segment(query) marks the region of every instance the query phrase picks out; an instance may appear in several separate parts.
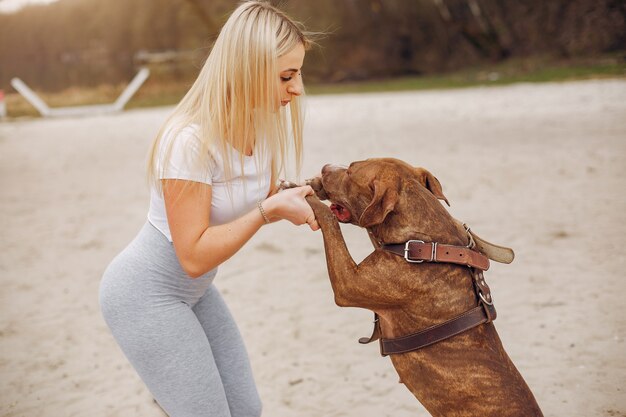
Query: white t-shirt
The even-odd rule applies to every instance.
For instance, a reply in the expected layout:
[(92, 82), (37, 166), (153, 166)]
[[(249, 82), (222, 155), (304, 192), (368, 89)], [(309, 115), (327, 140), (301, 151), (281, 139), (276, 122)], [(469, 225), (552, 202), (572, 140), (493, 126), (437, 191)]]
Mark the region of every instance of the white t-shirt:
[[(217, 225), (227, 223), (239, 217), (254, 208), (257, 202), (265, 199), (270, 190), (271, 174), (271, 166), (269, 158), (258, 163), (256, 156), (258, 149), (255, 149), (252, 156), (244, 156), (243, 165), (244, 176), (241, 175), (240, 153), (232, 147), (229, 148), (232, 174), (232, 178), (226, 178), (223, 168), (222, 157), (215, 149), (209, 150), (210, 157), (207, 166), (195, 169), (191, 163), (200, 149), (199, 126), (194, 124), (182, 129), (173, 144), (170, 155), (170, 163), (159, 179), (184, 179), (212, 185), (212, 197), (210, 217), (210, 225)], [(168, 240), (172, 241), (170, 230), (167, 220), (164, 200), (162, 195), (152, 186), (148, 221), (164, 234)], [(158, 151), (162, 154), (173, 137), (169, 130), (165, 132)], [(230, 182), (232, 201), (228, 193), (228, 186)], [(160, 166), (162, 161), (159, 157), (157, 168), (160, 173)]]

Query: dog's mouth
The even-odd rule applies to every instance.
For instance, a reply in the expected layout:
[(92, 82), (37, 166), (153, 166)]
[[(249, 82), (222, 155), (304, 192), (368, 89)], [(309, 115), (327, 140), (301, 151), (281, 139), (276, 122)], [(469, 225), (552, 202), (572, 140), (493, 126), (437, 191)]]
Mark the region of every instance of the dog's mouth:
[(340, 222), (346, 223), (350, 222), (352, 216), (351, 215), (350, 211), (348, 210), (344, 207), (338, 204), (333, 203), (330, 205), (330, 209)]
[[(349, 223), (352, 217), (350, 211), (340, 204), (332, 203), (329, 208), (339, 221), (345, 223)], [(323, 184), (322, 177), (316, 177), (306, 181), (307, 184), (311, 186), (320, 200), (328, 200), (329, 197), (324, 188)]]

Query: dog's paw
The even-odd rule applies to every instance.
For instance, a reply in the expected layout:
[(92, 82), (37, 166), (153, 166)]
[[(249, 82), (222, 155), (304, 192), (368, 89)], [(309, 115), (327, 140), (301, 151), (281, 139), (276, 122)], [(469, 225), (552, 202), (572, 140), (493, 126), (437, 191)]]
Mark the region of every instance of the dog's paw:
[(306, 197), (307, 201), (313, 210), (317, 220), (320, 225), (323, 223), (334, 222), (338, 221), (328, 206), (321, 201), (316, 195), (311, 195)]
[(325, 200), (329, 199), (324, 189), (321, 181), (321, 177), (313, 177), (315, 178), (308, 179), (304, 182), (308, 185), (312, 187), (315, 192), (316, 196), (321, 200)]
[(287, 189), (294, 188), (299, 186), (298, 184), (293, 182), (280, 179), (278, 185), (278, 189), (282, 191)]
[(310, 206), (312, 207), (313, 211), (317, 213), (317, 212), (326, 211), (330, 212), (330, 211), (329, 207), (325, 204), (314, 194), (306, 196), (306, 199)]

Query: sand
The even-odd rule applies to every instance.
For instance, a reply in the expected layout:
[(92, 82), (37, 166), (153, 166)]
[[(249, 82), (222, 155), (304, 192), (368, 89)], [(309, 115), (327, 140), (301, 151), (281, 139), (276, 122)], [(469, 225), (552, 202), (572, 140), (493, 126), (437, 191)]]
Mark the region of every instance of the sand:
[[(515, 248), (517, 257), (512, 265), (494, 265), (486, 276), (494, 295), (499, 315), (495, 323), (506, 349), (534, 393), (546, 416), (626, 416), (626, 310), (624, 300), (626, 285), (626, 80), (601, 80), (438, 91), (309, 97), (303, 177), (314, 175), (324, 163), (345, 163), (370, 157), (393, 156), (427, 168), (439, 178), (452, 205), (450, 212), (488, 240)], [(99, 279), (108, 262), (123, 248), (145, 222), (149, 199), (143, 173), (147, 146), (171, 108), (158, 108), (105, 116), (55, 120), (29, 119), (0, 123), (0, 416), (107, 416), (163, 416), (119, 349), (101, 318), (97, 298)], [(262, 229), (236, 256), (222, 266), (216, 280), (240, 326), (247, 345), (267, 417), (428, 416), (427, 412), (399, 381), (388, 358), (380, 358), (376, 344), (360, 346), (356, 339), (371, 332), (371, 312), (335, 306), (324, 262), (321, 234), (283, 222)], [(372, 250), (364, 231), (347, 225), (343, 231), (357, 262)]]

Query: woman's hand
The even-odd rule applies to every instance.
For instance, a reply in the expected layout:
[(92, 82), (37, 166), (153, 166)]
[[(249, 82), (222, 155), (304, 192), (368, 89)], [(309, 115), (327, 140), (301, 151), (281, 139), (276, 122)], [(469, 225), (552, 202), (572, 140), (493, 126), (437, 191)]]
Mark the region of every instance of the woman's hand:
[(296, 225), (308, 224), (312, 231), (317, 231), (319, 227), (312, 209), (305, 199), (305, 196), (314, 194), (314, 190), (309, 186), (301, 186), (280, 191), (262, 202), (263, 207), (270, 221), (287, 220)]

